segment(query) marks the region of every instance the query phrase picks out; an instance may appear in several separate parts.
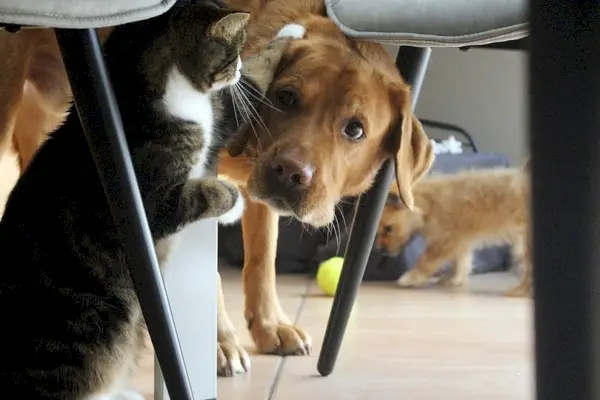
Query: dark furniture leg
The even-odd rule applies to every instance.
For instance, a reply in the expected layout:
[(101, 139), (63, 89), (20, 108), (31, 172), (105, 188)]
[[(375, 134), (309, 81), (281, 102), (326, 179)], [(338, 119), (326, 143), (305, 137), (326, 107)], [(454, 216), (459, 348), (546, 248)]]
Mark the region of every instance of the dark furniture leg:
[[(333, 303), (318, 363), (318, 372), (325, 377), (332, 373), (338, 356), (351, 311), (360, 286), (374, 241), (377, 227), (387, 196), (388, 190), (393, 178), (393, 165), (392, 161), (386, 161), (380, 171), (372, 188), (358, 199), (355, 208), (355, 214), (345, 255), (343, 268), (340, 280)], [(396, 63), (407, 83), (412, 86), (413, 108), (416, 104), (431, 53), (431, 48), (401, 47), (398, 53)]]
[(176, 400), (192, 400), (193, 397), (160, 270), (157, 262), (152, 240), (123, 130), (120, 114), (105, 67), (100, 45), (95, 30), (69, 30), (57, 29), (56, 33), (73, 92), (75, 104), (102, 182), (112, 215), (118, 228), (141, 306), (161, 368), (170, 398)]
[(538, 0), (531, 2), (531, 48), (529, 74), (530, 78), (530, 137), (532, 180), (535, 329), (536, 382), (538, 400), (600, 400), (600, 34), (600, 9), (597, 2), (562, 0)]

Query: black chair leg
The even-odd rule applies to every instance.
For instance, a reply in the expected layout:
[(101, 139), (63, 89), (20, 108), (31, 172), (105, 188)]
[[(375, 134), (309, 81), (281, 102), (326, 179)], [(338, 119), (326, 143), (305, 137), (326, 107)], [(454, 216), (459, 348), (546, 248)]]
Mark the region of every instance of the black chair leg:
[[(325, 377), (332, 373), (339, 353), (352, 308), (365, 272), (366, 265), (375, 239), (376, 230), (393, 176), (393, 163), (388, 159), (379, 172), (372, 188), (357, 201), (352, 228), (345, 255), (343, 268), (328, 322), (318, 363), (318, 372)], [(430, 58), (431, 48), (401, 47), (397, 57), (396, 64), (407, 82), (412, 86), (413, 106), (415, 106)]]
[(177, 400), (192, 400), (193, 396), (177, 335), (164, 284), (155, 253), (152, 240), (127, 145), (118, 108), (105, 66), (99, 42), (95, 30), (71, 30), (57, 29), (56, 33), (72, 89), (77, 110), (91, 151), (94, 158), (115, 223), (119, 231), (135, 287), (170, 397)]
[(529, 73), (530, 81), (530, 138), (532, 180), (535, 338), (537, 400), (600, 400), (600, 44), (600, 10), (596, 2), (564, 0), (539, 0), (531, 2), (531, 47)]

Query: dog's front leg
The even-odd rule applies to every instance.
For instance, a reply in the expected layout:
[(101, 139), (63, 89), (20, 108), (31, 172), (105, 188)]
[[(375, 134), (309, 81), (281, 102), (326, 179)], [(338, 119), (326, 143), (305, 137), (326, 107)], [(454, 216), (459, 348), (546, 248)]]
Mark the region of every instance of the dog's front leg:
[(226, 311), (220, 275), (218, 277), (218, 302), (217, 307), (218, 311), (217, 318), (217, 327), (218, 331), (217, 336), (218, 341), (217, 354), (217, 369), (218, 375), (228, 377), (250, 371), (250, 359), (247, 352), (240, 344), (233, 325)]
[(308, 355), (312, 348), (312, 340), (303, 330), (293, 325), (291, 321), (283, 311), (279, 302), (276, 290), (276, 275), (275, 266), (278, 231), (278, 215), (266, 205), (247, 201), (247, 206), (242, 218), (244, 252), (243, 285), (245, 297), (245, 318), (252, 337), (257, 348), (260, 353), (285, 355)]

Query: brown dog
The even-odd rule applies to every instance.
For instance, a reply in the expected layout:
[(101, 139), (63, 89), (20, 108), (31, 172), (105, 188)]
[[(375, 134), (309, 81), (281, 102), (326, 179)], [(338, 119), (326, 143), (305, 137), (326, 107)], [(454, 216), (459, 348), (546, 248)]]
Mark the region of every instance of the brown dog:
[[(251, 54), (287, 24), (296, 23), (306, 28), (306, 37), (291, 43), (282, 60), (260, 114), (261, 121), (240, 135), (242, 141), (221, 157), (219, 173), (230, 178), (241, 186), (249, 198), (242, 221), (245, 259), (243, 282), (245, 297), (245, 318), (259, 353), (308, 354), (311, 348), (310, 336), (294, 324), (280, 307), (275, 286), (275, 262), (279, 215), (288, 215), (314, 226), (325, 226), (332, 222), (335, 205), (342, 197), (360, 194), (368, 189), (384, 160), (393, 157), (396, 163), (398, 193), (403, 202), (411, 208), (413, 201), (411, 187), (429, 168), (433, 159), (432, 147), (420, 124), (411, 112), (410, 89), (402, 80), (391, 58), (379, 44), (347, 39), (332, 21), (326, 19), (323, 0), (229, 0), (233, 8), (250, 11), (252, 16), (245, 55)], [(221, 302), (219, 313), (219, 374), (226, 375), (247, 370), (248, 358), (244, 349), (240, 347), (231, 323)]]
[[(65, 119), (70, 104), (71, 94), (67, 76), (58, 45), (52, 29), (24, 29), (15, 33), (0, 30), (0, 99), (0, 160), (13, 146), (17, 152), (21, 170), (24, 170), (39, 147), (51, 132), (55, 130)], [(112, 28), (97, 29), (101, 41), (105, 40)]]
[[(307, 28), (306, 37), (291, 44), (279, 66), (275, 81), (260, 113), (262, 121), (240, 135), (241, 140), (222, 156), (218, 171), (238, 182), (250, 199), (243, 221), (245, 256), (244, 276), (245, 316), (256, 346), (261, 353), (305, 354), (310, 351), (311, 339), (303, 330), (293, 325), (280, 306), (275, 289), (275, 260), (278, 215), (291, 215), (313, 226), (324, 226), (331, 222), (335, 205), (341, 197), (356, 195), (367, 190), (384, 160), (393, 157), (396, 163), (397, 183), (402, 201), (411, 208), (413, 201), (411, 187), (429, 168), (433, 159), (432, 148), (420, 124), (411, 112), (410, 89), (403, 81), (388, 53), (378, 44), (347, 39), (326, 16), (323, 0), (229, 0), (231, 8), (252, 12), (246, 55), (250, 55), (267, 42), (285, 25), (296, 22)], [(60, 124), (70, 96), (66, 77), (52, 31), (21, 31), (15, 35), (1, 31), (0, 51), (10, 56), (0, 59), (0, 103), (7, 106), (0, 110), (0, 141), (6, 147), (15, 141), (24, 167), (41, 141)], [(241, 348), (219, 295), (219, 374), (226, 375), (247, 370), (249, 363), (246, 351)], [(41, 95), (36, 98), (35, 125), (24, 134), (18, 129), (21, 110), (27, 97), (25, 87), (31, 83)], [(33, 73), (38, 65), (44, 67), (49, 78), (38, 82)], [(27, 151), (17, 142), (22, 138), (33, 137), (31, 150)], [(50, 123), (44, 121), (53, 116), (61, 116)]]
[(393, 255), (397, 254), (415, 233), (422, 234), (427, 244), (427, 249), (417, 262), (416, 266), (404, 274), (397, 282), (404, 287), (427, 285), (445, 262), (453, 262), (453, 269), (440, 281), (455, 286), (467, 284), (472, 267), (472, 251), (483, 245), (508, 243), (512, 245), (514, 258), (523, 261), (525, 275), (520, 284), (507, 293), (513, 296), (529, 295), (531, 284), (531, 252), (529, 238), (529, 175), (525, 169), (501, 169), (466, 171), (455, 174), (433, 176), (420, 182), (414, 189), (415, 207), (412, 211), (405, 208), (400, 202), (396, 188), (392, 187), (379, 225), (376, 246)]

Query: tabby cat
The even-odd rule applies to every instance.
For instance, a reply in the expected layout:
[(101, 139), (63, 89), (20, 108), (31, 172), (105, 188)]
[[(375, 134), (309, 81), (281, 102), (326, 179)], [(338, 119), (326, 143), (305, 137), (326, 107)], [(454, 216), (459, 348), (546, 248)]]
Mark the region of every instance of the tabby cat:
[[(42, 147), (20, 179), (10, 196), (0, 226), (0, 255), (2, 262), (0, 282), (0, 314), (3, 319), (3, 342), (5, 347), (0, 356), (0, 399), (47, 400), (70, 400), (113, 399), (135, 364), (146, 330), (125, 260), (94, 163), (76, 113), (73, 109), (65, 122)], [(222, 222), (231, 222), (240, 217), (243, 210), (242, 197), (234, 186), (218, 179), (202, 177), (205, 168), (214, 162), (219, 150), (238, 127), (230, 86), (242, 79), (256, 91), (265, 93), (286, 43), (285, 39), (276, 40), (265, 51), (241, 66), (239, 54), (244, 44), (248, 14), (229, 10), (221, 2), (202, 0), (180, 0), (167, 13), (155, 18), (118, 27), (105, 44), (105, 56), (118, 101), (133, 162), (153, 238), (156, 244), (172, 237), (185, 225), (202, 218), (219, 217)], [(261, 68), (255, 79), (242, 76), (247, 67)]]

